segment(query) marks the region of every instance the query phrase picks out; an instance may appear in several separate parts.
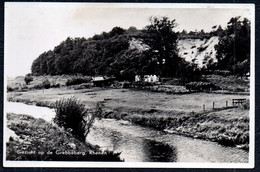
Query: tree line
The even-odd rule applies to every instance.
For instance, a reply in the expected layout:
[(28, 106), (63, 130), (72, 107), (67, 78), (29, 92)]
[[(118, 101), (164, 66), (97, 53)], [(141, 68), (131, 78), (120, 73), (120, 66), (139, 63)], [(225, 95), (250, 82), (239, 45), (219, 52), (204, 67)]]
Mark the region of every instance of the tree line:
[[(132, 27), (125, 29), (119, 27), (115, 27), (109, 32), (104, 32), (87, 39), (85, 38), (68, 38), (53, 49), (43, 53), (39, 57), (33, 61), (31, 68), (32, 75), (46, 75), (79, 74), (92, 76), (97, 75), (115, 76), (124, 79), (133, 79), (136, 74), (155, 74), (168, 77), (179, 77), (185, 80), (192, 80), (197, 78), (201, 73), (201, 69), (197, 68), (196, 64), (188, 62), (178, 56), (177, 40), (181, 37), (195, 35), (194, 33), (176, 32), (173, 31), (177, 24), (175, 20), (171, 20), (166, 17), (150, 17), (150, 24), (145, 27), (141, 30)], [(219, 44), (215, 47), (217, 51), (217, 58), (218, 62), (213, 64), (209, 64), (208, 69), (232, 70), (233, 74), (241, 73), (240, 68), (244, 68), (250, 63), (250, 22), (246, 19), (242, 20), (239, 17), (231, 19), (226, 29), (219, 28), (209, 33), (215, 35), (219, 35)], [(199, 35), (207, 37), (209, 34), (200, 30)], [(244, 74), (248, 70), (243, 70)]]

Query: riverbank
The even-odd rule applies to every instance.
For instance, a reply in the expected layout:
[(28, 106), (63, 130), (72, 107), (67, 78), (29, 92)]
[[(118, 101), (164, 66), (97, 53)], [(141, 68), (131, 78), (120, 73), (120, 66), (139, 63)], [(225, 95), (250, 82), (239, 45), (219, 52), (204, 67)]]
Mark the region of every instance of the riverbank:
[[(86, 108), (93, 108), (98, 101), (104, 104), (104, 118), (123, 119), (142, 126), (154, 128), (159, 130), (191, 137), (217, 142), (226, 146), (235, 146), (243, 149), (248, 150), (249, 140), (249, 109), (237, 108), (230, 106), (232, 98), (249, 98), (245, 95), (233, 95), (206, 93), (195, 93), (187, 95), (171, 95), (163, 93), (155, 93), (125, 89), (94, 88), (88, 89), (75, 90), (71, 88), (51, 88), (53, 89), (41, 90), (37, 90), (22, 92), (12, 92), (8, 93), (8, 101), (21, 102), (34, 105), (52, 107), (52, 105), (56, 100), (73, 95), (86, 104)], [(215, 109), (211, 108), (213, 100), (214, 101)], [(205, 106), (205, 112), (202, 108), (203, 103)], [(226, 102), (229, 102), (229, 106), (226, 107)]]
[(6, 146), (6, 160), (21, 160), (56, 161), (121, 161), (118, 153), (114, 153), (110, 151), (101, 151), (98, 146), (94, 146), (88, 143), (83, 143), (74, 138), (71, 134), (49, 123), (42, 119), (37, 119), (27, 115), (8, 113), (7, 116), (7, 125), (9, 133), (12, 132), (7, 141)]
[(116, 111), (111, 111), (105, 114), (105, 118), (113, 118), (119, 120), (126, 120), (139, 125), (146, 127), (154, 128), (168, 133), (172, 133), (200, 139), (209, 140), (215, 142), (217, 142), (222, 145), (227, 146), (237, 147), (241, 149), (248, 150), (249, 148), (249, 114), (248, 110), (244, 110), (239, 108), (224, 108), (224, 109), (212, 111), (211, 112), (199, 113), (192, 112), (190, 113), (184, 113), (166, 112), (148, 111), (144, 113), (140, 113), (132, 112), (133, 113)]

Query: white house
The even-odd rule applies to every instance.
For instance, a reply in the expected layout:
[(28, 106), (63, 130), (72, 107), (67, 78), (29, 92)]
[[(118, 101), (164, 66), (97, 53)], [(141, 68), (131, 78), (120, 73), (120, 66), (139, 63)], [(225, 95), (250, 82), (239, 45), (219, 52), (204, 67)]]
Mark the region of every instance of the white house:
[(155, 75), (136, 75), (135, 78), (135, 82), (147, 82), (152, 83), (159, 82), (159, 76)]
[(95, 81), (102, 81), (106, 79), (102, 76), (97, 76), (99, 77), (92, 77), (92, 80)]

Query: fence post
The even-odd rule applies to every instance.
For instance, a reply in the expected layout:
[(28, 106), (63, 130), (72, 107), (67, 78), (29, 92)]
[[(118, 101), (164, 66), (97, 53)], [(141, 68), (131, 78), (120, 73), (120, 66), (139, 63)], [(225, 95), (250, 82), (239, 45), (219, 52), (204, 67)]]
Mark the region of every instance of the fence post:
[(228, 107), (228, 101), (226, 101), (226, 107)]
[(203, 104), (203, 110), (205, 113), (205, 104)]
[(213, 100), (213, 102), (213, 108), (214, 110), (214, 106), (215, 104)]

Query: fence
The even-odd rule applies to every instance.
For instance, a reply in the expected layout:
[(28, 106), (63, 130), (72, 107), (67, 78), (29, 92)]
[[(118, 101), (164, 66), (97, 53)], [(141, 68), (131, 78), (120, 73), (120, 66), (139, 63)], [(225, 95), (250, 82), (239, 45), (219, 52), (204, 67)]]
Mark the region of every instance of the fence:
[(247, 100), (245, 99), (232, 99), (232, 104), (233, 106), (240, 105)]
[[(247, 99), (232, 99), (232, 106), (235, 106), (243, 104), (246, 100)], [(224, 107), (222, 103), (221, 109), (222, 108), (227, 107), (229, 107), (229, 102), (227, 101), (225, 101), (225, 105)], [(217, 102), (214, 102), (213, 100), (212, 105), (212, 109), (216, 109)], [(207, 105), (203, 104), (203, 109), (204, 113), (206, 110), (206, 106)], [(219, 106), (219, 103), (218, 104)]]

